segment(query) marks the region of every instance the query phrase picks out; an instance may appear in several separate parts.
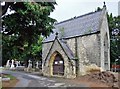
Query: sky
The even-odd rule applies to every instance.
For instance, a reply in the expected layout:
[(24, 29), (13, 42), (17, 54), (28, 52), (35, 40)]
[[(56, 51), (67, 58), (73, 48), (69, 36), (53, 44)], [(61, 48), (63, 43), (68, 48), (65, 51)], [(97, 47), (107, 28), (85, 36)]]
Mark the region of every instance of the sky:
[(114, 17), (115, 16), (118, 16), (118, 2), (120, 2), (120, 0), (93, 0), (87, 1), (89, 0), (56, 0), (57, 4), (56, 6), (55, 4), (55, 10), (51, 13), (50, 17), (51, 17), (57, 20), (58, 22), (66, 20), (72, 18), (76, 16), (78, 16), (89, 13), (89, 12), (93, 12), (98, 8), (96, 7), (100, 7), (102, 8), (104, 4), (102, 3), (105, 1), (105, 2), (107, 9), (108, 13), (112, 13)]

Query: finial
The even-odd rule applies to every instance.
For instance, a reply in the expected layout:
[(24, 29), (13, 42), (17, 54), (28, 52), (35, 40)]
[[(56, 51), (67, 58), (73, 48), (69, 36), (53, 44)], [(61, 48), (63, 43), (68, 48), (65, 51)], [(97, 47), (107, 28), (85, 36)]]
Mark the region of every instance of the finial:
[(106, 7), (105, 2), (104, 0), (103, 4), (104, 3), (103, 7)]
[(103, 2), (104, 4), (105, 6), (105, 1)]
[(58, 32), (56, 32), (56, 39), (58, 36)]

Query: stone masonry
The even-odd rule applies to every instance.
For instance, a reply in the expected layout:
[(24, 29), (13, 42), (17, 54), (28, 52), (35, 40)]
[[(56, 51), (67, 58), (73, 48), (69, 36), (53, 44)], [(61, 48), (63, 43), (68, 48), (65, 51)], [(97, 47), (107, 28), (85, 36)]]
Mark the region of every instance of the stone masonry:
[[(93, 65), (94, 65), (99, 68), (102, 71), (110, 70), (110, 42), (108, 25), (106, 13), (106, 9), (105, 5), (101, 11), (100, 11), (89, 13), (85, 15), (73, 18), (59, 23), (55, 25), (54, 33), (52, 34), (47, 38), (43, 41), (42, 58), (42, 69), (43, 75), (48, 76), (53, 76), (69, 78), (75, 78), (75, 77), (87, 74), (86, 66), (87, 67)], [(55, 75), (52, 73), (56, 70), (52, 69), (54, 68), (54, 60), (56, 59), (56, 55), (59, 54), (62, 56), (64, 62), (63, 67), (64, 65), (64, 75)], [(63, 31), (61, 33), (61, 27)], [(59, 68), (57, 69), (59, 72)], [(60, 65), (58, 65), (59, 66), (60, 68)]]

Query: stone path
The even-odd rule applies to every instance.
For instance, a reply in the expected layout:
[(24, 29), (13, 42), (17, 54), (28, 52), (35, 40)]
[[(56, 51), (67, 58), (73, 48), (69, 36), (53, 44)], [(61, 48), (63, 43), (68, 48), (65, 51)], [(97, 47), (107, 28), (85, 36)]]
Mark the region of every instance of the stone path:
[(72, 84), (68, 82), (62, 81), (64, 80), (60, 80), (57, 78), (52, 79), (50, 78), (41, 76), (33, 75), (25, 73), (18, 72), (14, 71), (3, 70), (3, 74), (4, 73), (10, 74), (16, 77), (20, 80), (16, 85), (15, 87), (47, 87), (51, 88), (56, 87), (87, 87), (84, 89), (89, 89), (88, 86), (89, 85), (83, 84), (78, 84), (80, 85), (76, 84)]

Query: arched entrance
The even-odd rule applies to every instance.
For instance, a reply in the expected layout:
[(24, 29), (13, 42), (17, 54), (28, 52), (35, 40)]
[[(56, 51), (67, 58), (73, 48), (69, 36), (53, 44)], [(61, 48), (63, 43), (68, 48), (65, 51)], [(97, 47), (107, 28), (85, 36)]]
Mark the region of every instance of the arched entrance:
[(64, 75), (64, 61), (61, 55), (59, 54), (58, 53), (55, 57), (54, 61), (53, 62), (53, 75)]
[(60, 75), (61, 76), (62, 75), (63, 77), (64, 73), (64, 68), (65, 70), (64, 65), (64, 60), (60, 53), (56, 51), (51, 55), (49, 63), (50, 68), (49, 66), (50, 70), (50, 75), (52, 76), (56, 75)]

